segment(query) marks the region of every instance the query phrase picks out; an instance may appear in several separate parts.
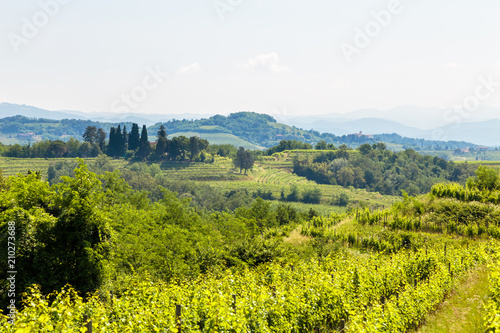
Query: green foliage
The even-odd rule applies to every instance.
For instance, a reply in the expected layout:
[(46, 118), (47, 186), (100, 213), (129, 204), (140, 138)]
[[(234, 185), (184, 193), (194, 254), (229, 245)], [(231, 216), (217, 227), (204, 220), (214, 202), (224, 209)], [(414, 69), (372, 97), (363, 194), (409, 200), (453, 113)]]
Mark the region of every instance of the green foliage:
[[(435, 183), (446, 180), (465, 183), (467, 177), (472, 176), (475, 166), (463, 164), (455, 164), (436, 157), (426, 156), (421, 155), (412, 150), (396, 153), (386, 150), (384, 146), (378, 145), (371, 146), (366, 144), (359, 147), (357, 152), (348, 151), (345, 147), (336, 151), (320, 154), (311, 159), (310, 157), (294, 158), (294, 172), (298, 175), (322, 184), (340, 185), (346, 187), (351, 186), (390, 195), (399, 195), (403, 190), (413, 195), (429, 192)], [(481, 170), (481, 188), (492, 185), (499, 180), (491, 173)]]
[[(286, 150), (298, 150), (296, 149), (305, 150), (311, 149), (313, 148), (311, 144), (301, 142), (294, 140), (281, 140), (277, 146), (270, 148), (266, 151), (267, 155), (272, 155), (276, 153), (282, 152)], [(325, 143), (325, 149), (326, 147), (326, 141)]]
[(255, 160), (254, 162), (254, 158), (252, 155), (249, 150), (246, 150), (242, 147), (240, 147), (237, 152), (236, 156), (233, 160), (233, 163), (235, 167), (240, 169), (240, 174), (245, 169), (245, 173), (253, 167)]
[[(25, 302), (25, 309), (18, 315), (15, 328), (25, 328), (38, 331), (48, 331), (71, 332), (80, 329), (84, 313), (92, 320), (94, 330), (101, 332), (130, 331), (176, 331), (175, 304), (182, 304), (180, 326), (183, 331), (196, 332), (210, 331), (215, 332), (231, 331), (244, 332), (309, 332), (317, 330), (333, 331), (343, 329), (348, 332), (382, 331), (401, 332), (415, 328), (424, 320), (427, 313), (435, 308), (453, 287), (453, 279), (486, 259), (486, 246), (476, 245), (472, 251), (466, 253), (461, 246), (450, 246), (445, 256), (441, 248), (431, 248), (414, 252), (403, 251), (394, 255), (390, 258), (376, 254), (364, 256), (351, 256), (341, 253), (326, 258), (321, 261), (303, 262), (295, 265), (267, 264), (256, 270), (245, 269), (240, 272), (225, 271), (220, 274), (208, 274), (181, 284), (156, 281), (150, 278), (134, 279), (115, 292), (116, 297), (111, 301), (109, 296), (101, 297), (96, 295), (85, 302), (72, 289), (67, 288), (47, 299), (36, 289), (31, 290)], [(8, 331), (8, 327), (2, 326), (1, 331)], [(249, 244), (246, 248), (258, 246)]]
[(303, 193), (302, 202), (307, 203), (315, 204), (319, 204), (321, 201), (322, 195), (321, 190), (317, 189), (319, 188), (316, 188), (312, 189), (306, 189)]
[[(264, 182), (221, 182), (222, 177), (270, 179), (271, 172), (261, 171), (268, 162), (280, 169), (290, 168), (291, 162), (278, 161), (275, 157), (260, 157), (259, 169), (249, 176), (237, 175), (230, 167), (230, 159), (217, 159), (214, 164), (165, 161), (160, 164), (135, 163), (115, 172), (113, 159), (101, 156), (87, 167), (80, 160), (75, 171), (71, 163), (54, 164), (50, 171), (52, 186), (35, 173), (0, 180), (0, 236), (9, 231), (8, 221), (15, 220), (19, 233), (19, 268), (23, 273), (19, 291), (28, 291), (14, 327), (0, 327), (0, 332), (21, 329), (36, 331), (78, 331), (83, 325), (83, 314), (91, 317), (96, 331), (176, 331), (175, 304), (182, 304), (182, 331), (249, 331), (280, 332), (343, 331), (352, 332), (376, 331), (401, 332), (417, 328), (467, 271), (485, 262), (492, 253), (493, 246), (480, 238), (500, 238), (500, 211), (494, 200), (497, 189), (490, 186), (492, 178), (481, 173), (465, 187), (457, 184), (435, 186), (434, 194), (413, 198), (403, 191), (401, 201), (388, 210), (358, 209), (344, 215), (331, 214), (332, 206), (325, 213), (316, 206), (265, 200), (275, 198), (283, 187), (282, 197), (299, 201), (320, 202), (325, 189), (332, 188), (327, 201), (335, 195), (333, 203), (357, 200), (358, 191), (318, 185), (286, 172), (275, 174), (287, 176), (273, 187), (263, 187)], [(375, 145), (365, 153), (349, 151), (346, 147), (323, 152), (322, 161), (314, 162), (314, 152), (301, 151), (309, 162), (336, 172), (349, 167), (354, 174), (354, 181), (369, 174), (358, 164), (351, 164), (360, 156), (382, 156), (402, 170), (404, 158)], [(458, 199), (453, 196), (463, 190), (475, 193), (481, 200)], [(428, 167), (450, 167), (440, 160), (430, 158)], [(420, 157), (407, 151), (407, 158), (416, 162)], [(3, 294), (8, 286), (3, 278), (0, 290)], [(63, 286), (70, 282), (78, 292)], [(495, 307), (491, 305), (491, 319), (495, 318)], [(62, 291), (47, 295), (51, 291), (65, 287)], [(42, 287), (28, 288), (34, 282)], [(376, 168), (372, 168), (374, 180), (377, 176)], [(116, 296), (111, 302), (109, 290)], [(189, 141), (181, 137), (178, 143)], [(217, 181), (201, 183), (208, 179)]]
[(344, 207), (348, 206), (349, 202), (349, 197), (346, 193), (342, 193), (340, 194), (334, 198), (332, 203), (335, 205), (339, 206)]
[(486, 308), (488, 312), (486, 318), (486, 325), (487, 329), (486, 332), (496, 332), (500, 330), (500, 267), (499, 263), (500, 255), (500, 248), (497, 242), (491, 246), (489, 250), (491, 254), (490, 260), (488, 261), (489, 277), (489, 286), (490, 296), (486, 304)]
[[(83, 293), (92, 292), (101, 285), (106, 271), (106, 262), (109, 252), (110, 230), (107, 224), (108, 219), (103, 204), (104, 193), (100, 182), (94, 174), (89, 172), (81, 160), (80, 165), (75, 171), (75, 178), (63, 177), (63, 182), (51, 187), (35, 173), (24, 176), (8, 178), (6, 188), (0, 192), (0, 228), (3, 236), (0, 241), (7, 249), (7, 230), (9, 223), (14, 223), (17, 244), (16, 268), (18, 272), (17, 289), (20, 293), (33, 283), (41, 285), (44, 292), (50, 292), (60, 288), (69, 283)], [(2, 271), (6, 272), (7, 260), (3, 251), (2, 258)], [(1, 301), (4, 306), (6, 299), (2, 298)], [(2, 297), (7, 297), (4, 292)]]

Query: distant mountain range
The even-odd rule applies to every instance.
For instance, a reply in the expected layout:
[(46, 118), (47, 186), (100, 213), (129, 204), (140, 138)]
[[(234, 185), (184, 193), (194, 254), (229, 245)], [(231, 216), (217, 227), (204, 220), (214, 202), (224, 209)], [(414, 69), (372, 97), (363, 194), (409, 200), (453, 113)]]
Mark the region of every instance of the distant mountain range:
[(31, 106), (6, 103), (0, 103), (0, 118), (9, 117), (19, 115), (27, 117), (44, 118), (58, 120), (66, 119), (89, 120), (108, 123), (113, 123), (128, 122), (141, 124), (152, 125), (158, 122), (162, 122), (175, 119), (180, 120), (185, 119), (189, 120), (194, 119), (200, 119), (207, 116), (206, 115), (198, 114), (182, 114), (178, 115), (174, 114), (149, 114), (127, 113), (122, 114), (95, 112), (88, 113), (77, 111), (64, 110), (62, 111), (51, 111)]
[[(335, 134), (339, 136), (362, 132), (366, 134), (389, 134), (396, 133), (404, 137), (443, 141), (464, 141), (487, 146), (500, 146), (500, 109), (484, 107), (479, 108), (462, 120), (457, 114), (438, 108), (423, 108), (412, 106), (404, 106), (384, 111), (373, 109), (360, 110), (343, 114), (310, 115), (306, 116), (274, 115), (278, 122), (303, 129)], [(133, 122), (150, 125), (175, 119), (195, 120), (204, 118), (208, 115), (198, 114), (145, 114), (129, 113), (125, 114), (103, 113), (87, 113), (76, 111), (50, 111), (30, 106), (5, 103), (0, 103), (0, 118), (18, 115), (59, 120), (64, 119), (72, 119), (89, 120), (108, 123)]]
[(405, 137), (417, 138), (429, 140), (456, 141), (464, 141), (487, 146), (500, 146), (500, 108), (480, 107), (472, 112), (463, 111), (459, 112), (435, 108), (425, 108), (413, 106), (404, 106), (384, 111), (373, 109), (360, 110), (343, 114), (330, 114), (302, 116), (274, 115), (278, 121), (305, 129), (312, 129), (322, 132), (330, 132), (340, 136), (361, 131), (370, 134), (395, 133)]

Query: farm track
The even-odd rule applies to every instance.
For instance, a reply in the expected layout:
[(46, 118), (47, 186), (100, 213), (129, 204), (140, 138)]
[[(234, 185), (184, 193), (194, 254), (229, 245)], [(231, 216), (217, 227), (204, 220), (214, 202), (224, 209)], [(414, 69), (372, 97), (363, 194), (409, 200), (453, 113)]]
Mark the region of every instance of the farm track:
[(485, 329), (483, 319), (486, 314), (484, 307), (484, 303), (488, 297), (488, 279), (487, 275), (488, 271), (486, 266), (480, 266), (467, 274), (458, 284), (457, 286), (443, 302), (434, 313), (430, 314), (425, 322), (417, 331), (417, 333), (430, 333), (438, 332), (463, 333), (484, 332)]

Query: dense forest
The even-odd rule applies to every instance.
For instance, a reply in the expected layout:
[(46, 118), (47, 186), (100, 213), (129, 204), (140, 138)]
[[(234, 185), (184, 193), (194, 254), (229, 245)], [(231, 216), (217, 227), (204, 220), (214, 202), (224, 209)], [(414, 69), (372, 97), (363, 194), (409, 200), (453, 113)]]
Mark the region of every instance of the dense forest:
[(362, 188), (388, 195), (400, 195), (403, 190), (412, 195), (416, 195), (429, 192), (432, 186), (437, 182), (448, 181), (463, 183), (474, 174), (476, 166), (465, 163), (458, 163), (448, 162), (442, 158), (422, 155), (410, 149), (400, 152), (388, 151), (383, 143), (373, 144), (363, 144), (354, 151), (349, 151), (345, 145), (334, 151), (325, 152), (314, 156), (308, 155), (301, 157), (297, 156), (294, 160), (294, 172), (299, 175), (322, 184), (329, 184)]

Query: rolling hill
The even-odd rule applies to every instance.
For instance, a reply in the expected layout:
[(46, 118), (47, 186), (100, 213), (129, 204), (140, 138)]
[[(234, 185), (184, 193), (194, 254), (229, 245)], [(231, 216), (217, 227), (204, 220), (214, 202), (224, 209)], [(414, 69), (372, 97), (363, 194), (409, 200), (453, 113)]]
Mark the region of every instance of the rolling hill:
[[(393, 121), (375, 118), (352, 120), (331, 120), (310, 116), (309, 123), (305, 120), (296, 126), (282, 123), (269, 115), (250, 112), (233, 113), (227, 116), (217, 115), (202, 119), (180, 120), (172, 119), (181, 115), (139, 115), (135, 114), (111, 115), (102, 114), (99, 118), (83, 119), (83, 113), (74, 111), (49, 111), (29, 106), (1, 103), (0, 108), (0, 140), (3, 144), (26, 143), (45, 139), (54, 140), (58, 139), (67, 140), (71, 137), (80, 139), (87, 126), (96, 126), (108, 131), (110, 127), (120, 124), (130, 129), (133, 122), (149, 125), (148, 129), (152, 141), (161, 123), (165, 126), (168, 133), (176, 135), (197, 136), (205, 138), (214, 144), (228, 143), (253, 149), (262, 149), (274, 146), (282, 140), (296, 140), (314, 145), (321, 140), (337, 145), (346, 144), (352, 147), (365, 143), (386, 142), (390, 144), (392, 149), (399, 150), (412, 147), (419, 148), (447, 147), (458, 148), (475, 147), (475, 144), (461, 140), (461, 137), (474, 139), (474, 133), (480, 132), (483, 138), (489, 138), (490, 145), (495, 145), (497, 132), (493, 123), (489, 124), (488, 131), (481, 130), (485, 128), (480, 124), (468, 123), (462, 124), (461, 131), (446, 138), (446, 140), (456, 140), (449, 142), (424, 139), (436, 139), (431, 135), (426, 135), (426, 131), (410, 127)], [(387, 133), (385, 134), (366, 135), (352, 134), (360, 131), (367, 133)], [(314, 129), (305, 130), (312, 121)], [(452, 130), (444, 129), (445, 134), (453, 134)], [(111, 119), (113, 120), (104, 122), (97, 119)], [(462, 135), (465, 130), (468, 136)], [(322, 133), (315, 129), (321, 128)], [(193, 117), (198, 115), (183, 115)]]

